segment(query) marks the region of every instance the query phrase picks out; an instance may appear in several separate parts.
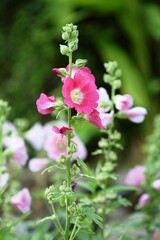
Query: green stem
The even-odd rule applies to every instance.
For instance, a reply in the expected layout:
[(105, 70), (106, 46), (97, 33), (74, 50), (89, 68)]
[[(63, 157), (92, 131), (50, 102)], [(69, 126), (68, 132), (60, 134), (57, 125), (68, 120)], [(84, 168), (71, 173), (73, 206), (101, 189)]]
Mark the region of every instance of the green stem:
[(2, 131), (2, 126), (3, 122), (0, 118), (0, 165), (1, 167), (4, 163), (4, 158), (3, 151), (2, 140), (3, 136)]
[[(70, 220), (70, 218), (68, 210), (68, 206), (70, 205), (70, 201), (67, 197), (66, 204), (66, 219), (65, 236), (65, 240), (68, 240), (69, 236)], [(67, 185), (68, 189), (70, 189), (71, 183), (71, 155), (69, 152), (67, 159), (66, 167), (67, 177)], [(72, 51), (69, 56), (69, 74), (71, 77), (72, 71)], [(71, 127), (71, 110), (72, 109), (68, 108), (68, 127)], [(70, 149), (71, 141), (71, 135), (69, 132), (68, 136), (68, 140), (67, 144), (68, 150)]]
[(78, 220), (78, 218), (77, 218), (74, 225), (71, 235), (69, 240), (73, 240), (74, 238), (73, 237), (75, 234)]
[(53, 213), (55, 217), (56, 222), (57, 222), (56, 226), (59, 231), (62, 235), (64, 235), (64, 231), (58, 217), (55, 210), (53, 203), (51, 204)]

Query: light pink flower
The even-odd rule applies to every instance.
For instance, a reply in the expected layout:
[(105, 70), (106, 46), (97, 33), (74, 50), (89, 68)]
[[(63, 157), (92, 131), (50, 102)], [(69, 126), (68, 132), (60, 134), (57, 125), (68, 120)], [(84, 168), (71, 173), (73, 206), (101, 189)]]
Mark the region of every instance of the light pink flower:
[(145, 193), (141, 195), (138, 201), (138, 204), (141, 206), (145, 205), (149, 199), (150, 198), (149, 194)]
[(119, 95), (115, 96), (115, 107), (119, 110), (123, 111), (127, 110), (131, 108), (133, 104), (133, 99), (130, 95), (126, 94), (124, 95)]
[(56, 101), (55, 97), (53, 96), (48, 97), (46, 94), (42, 93), (41, 94), (39, 100), (38, 98), (36, 102), (37, 108), (39, 113), (44, 114), (48, 114), (54, 111), (54, 104)]
[(102, 121), (100, 117), (100, 113), (95, 109), (93, 109), (93, 111), (85, 116), (84, 118), (94, 125), (101, 129), (105, 128), (104, 127), (102, 123)]
[(160, 230), (156, 230), (153, 234), (152, 233), (151, 240), (159, 240), (160, 234)]
[(9, 178), (9, 174), (7, 173), (2, 173), (4, 174), (0, 174), (0, 189), (4, 187), (7, 183)]
[(147, 114), (147, 110), (145, 108), (141, 107), (136, 107), (129, 109), (125, 111), (123, 111), (126, 115), (129, 120), (135, 123), (139, 123), (143, 122), (146, 114)]
[(65, 104), (70, 108), (74, 108), (80, 113), (88, 114), (93, 111), (93, 109), (97, 107), (98, 105), (97, 101), (99, 97), (99, 95), (97, 91), (97, 88), (93, 80), (93, 75), (91, 74), (84, 74), (84, 71), (80, 71), (80, 70), (75, 73), (73, 78), (69, 77), (65, 78), (64, 80), (64, 84), (62, 88), (62, 92), (64, 99)]
[(154, 181), (152, 187), (153, 185), (153, 188), (159, 191), (160, 191), (160, 179), (158, 179)]
[(139, 187), (141, 184), (145, 179), (144, 170), (145, 172), (145, 167), (140, 165), (138, 165), (136, 166), (130, 170), (128, 172), (124, 181), (126, 185), (132, 186)]
[[(46, 138), (45, 145), (44, 143), (44, 148), (46, 151), (48, 155), (48, 157), (54, 160), (56, 160), (63, 154), (65, 156), (67, 156), (67, 146), (65, 142), (60, 140), (59, 136), (54, 132), (50, 132)], [(71, 140), (77, 144), (78, 150), (77, 152), (73, 154), (73, 158), (80, 157), (78, 158), (85, 159), (87, 155), (87, 151), (84, 145), (80, 139), (79, 140), (78, 136), (76, 136)]]
[(60, 134), (61, 138), (60, 136), (61, 141), (65, 141), (66, 139), (65, 135), (69, 133), (68, 132), (73, 130), (73, 128), (71, 128), (63, 126), (60, 128), (56, 126), (55, 125), (52, 129), (55, 133)]
[(43, 126), (39, 123), (37, 123), (33, 125), (32, 128), (31, 128), (27, 131), (25, 136), (28, 141), (32, 146), (35, 150), (39, 150), (42, 149), (43, 144), (45, 139), (45, 132)]
[(3, 144), (5, 147), (8, 141), (8, 139), (9, 139), (13, 136), (17, 136), (17, 134), (18, 134), (15, 126), (12, 122), (8, 121), (4, 122), (4, 123), (2, 127), (3, 139), (2, 138)]
[(26, 188), (24, 188), (15, 195), (11, 198), (11, 204), (18, 209), (23, 213), (25, 213), (29, 211), (30, 211), (31, 207), (31, 204), (32, 200), (29, 190)]
[(113, 112), (109, 112), (111, 113), (101, 113), (100, 116), (102, 123), (105, 128), (112, 122)]
[(48, 165), (48, 159), (44, 158), (33, 158), (31, 159), (30, 159), (28, 167), (29, 167), (30, 171), (35, 172), (39, 171), (47, 167)]
[(10, 149), (12, 153), (11, 160), (15, 161), (18, 165), (23, 166), (26, 164), (28, 158), (27, 149), (25, 145), (24, 141), (21, 137), (17, 136), (13, 136), (13, 137), (8, 138), (5, 144), (6, 147)]
[(108, 112), (110, 109), (111, 101), (107, 92), (105, 88), (101, 87), (98, 89), (99, 98), (98, 101), (98, 105), (97, 110), (101, 113)]

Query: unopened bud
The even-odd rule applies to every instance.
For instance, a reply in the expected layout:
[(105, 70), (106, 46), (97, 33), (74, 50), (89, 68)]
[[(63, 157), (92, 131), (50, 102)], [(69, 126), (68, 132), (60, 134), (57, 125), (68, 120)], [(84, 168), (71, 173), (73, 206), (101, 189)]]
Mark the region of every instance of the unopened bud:
[(77, 59), (75, 63), (75, 65), (77, 68), (81, 68), (85, 66), (87, 62), (87, 60), (85, 59)]
[(69, 47), (65, 45), (60, 45), (60, 51), (62, 55), (70, 56), (69, 55)]

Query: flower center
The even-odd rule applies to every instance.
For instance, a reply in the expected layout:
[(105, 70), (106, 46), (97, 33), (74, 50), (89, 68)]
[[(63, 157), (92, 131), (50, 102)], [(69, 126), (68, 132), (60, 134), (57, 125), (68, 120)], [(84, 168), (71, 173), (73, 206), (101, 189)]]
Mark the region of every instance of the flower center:
[(79, 89), (76, 89), (72, 90), (70, 95), (71, 97), (71, 99), (74, 103), (79, 104), (81, 103), (83, 99), (83, 95), (81, 91)]

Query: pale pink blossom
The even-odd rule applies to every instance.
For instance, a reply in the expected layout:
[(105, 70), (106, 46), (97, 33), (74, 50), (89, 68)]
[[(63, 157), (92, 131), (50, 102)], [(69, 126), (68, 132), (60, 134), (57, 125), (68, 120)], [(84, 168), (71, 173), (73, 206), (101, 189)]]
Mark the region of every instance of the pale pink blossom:
[(34, 158), (30, 159), (28, 166), (28, 168), (31, 170), (29, 171), (35, 172), (39, 171), (47, 167), (48, 165), (48, 159), (44, 158)]
[(133, 104), (133, 100), (132, 96), (131, 96), (127, 94), (123, 95), (116, 95), (115, 98), (114, 102), (115, 100), (115, 105), (116, 109), (123, 111), (127, 110), (131, 108)]
[(44, 127), (40, 124), (42, 123), (36, 123), (27, 131), (25, 136), (28, 141), (32, 146), (35, 150), (39, 150), (42, 149), (43, 144), (45, 139), (45, 134)]
[(102, 123), (105, 128), (112, 122), (113, 112), (113, 111), (109, 113), (101, 113), (100, 116)]
[(160, 238), (159, 239), (160, 235), (160, 230), (156, 230), (153, 234), (152, 233), (151, 240), (159, 240)]
[(24, 188), (15, 195), (11, 198), (11, 203), (12, 205), (23, 213), (25, 213), (29, 211), (30, 211), (31, 207), (32, 198), (31, 197), (29, 190), (26, 188)]
[(73, 78), (69, 77), (64, 78), (64, 83), (62, 89), (62, 94), (64, 98), (64, 101), (67, 106), (71, 108), (75, 108), (79, 113), (88, 114), (92, 112), (94, 108), (98, 106), (97, 100), (99, 99), (99, 95), (97, 91), (97, 88), (93, 80), (93, 75), (88, 73), (87, 74), (80, 70), (75, 73)]
[(124, 181), (126, 185), (132, 186), (139, 187), (145, 179), (144, 170), (145, 172), (145, 167), (140, 165), (138, 165), (136, 166), (130, 170), (128, 172), (126, 176)]
[(101, 113), (108, 112), (110, 109), (111, 101), (107, 92), (105, 88), (101, 87), (97, 90), (99, 95), (98, 104), (97, 110)]
[(154, 189), (158, 190), (159, 192), (160, 190), (160, 179), (158, 179), (154, 181), (152, 185)]
[(25, 145), (24, 141), (21, 137), (17, 136), (13, 136), (13, 137), (8, 138), (5, 144), (5, 148), (6, 146), (11, 152), (12, 153), (11, 160), (15, 161), (18, 165), (23, 166), (26, 164), (28, 158), (27, 149)]
[[(52, 131), (53, 132), (48, 133), (47, 137), (46, 135), (46, 140), (44, 145), (44, 149), (46, 150), (48, 157), (54, 160), (56, 160), (62, 155), (67, 156), (67, 147), (66, 142), (62, 141), (56, 133)], [(76, 153), (73, 154), (73, 158), (80, 157), (78, 158), (85, 159), (87, 155), (87, 151), (85, 146), (79, 138), (78, 136), (74, 136), (76, 137), (72, 138), (72, 141), (76, 143), (78, 149)]]
[(6, 173), (0, 174), (0, 189), (4, 187), (7, 183), (9, 179), (9, 175), (6, 171)]
[(49, 96), (49, 98), (46, 94), (42, 93), (41, 92), (39, 99), (38, 98), (36, 102), (37, 108), (39, 113), (44, 114), (48, 114), (54, 111), (54, 104), (56, 101), (55, 97), (53, 96)]
[(86, 115), (85, 116), (84, 118), (94, 125), (101, 129), (105, 128), (104, 127), (102, 123), (102, 121), (100, 117), (100, 113), (95, 109), (92, 109), (94, 110), (90, 113)]
[(139, 123), (143, 122), (146, 114), (147, 114), (147, 110), (145, 108), (141, 107), (136, 107), (129, 109), (125, 111), (123, 111), (126, 115), (129, 120), (135, 123)]
[(148, 201), (150, 197), (149, 194), (145, 193), (141, 195), (138, 201), (138, 205), (142, 206), (146, 204)]

